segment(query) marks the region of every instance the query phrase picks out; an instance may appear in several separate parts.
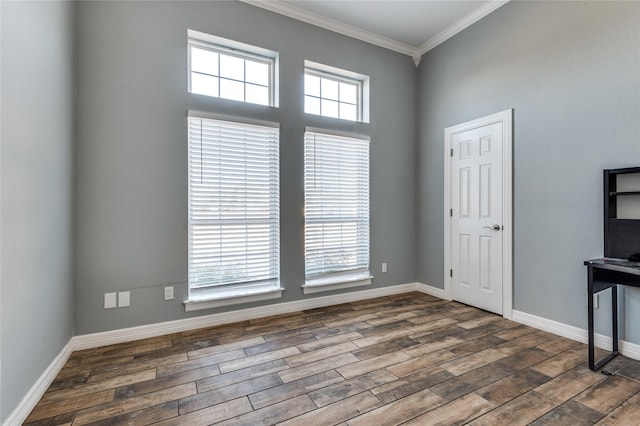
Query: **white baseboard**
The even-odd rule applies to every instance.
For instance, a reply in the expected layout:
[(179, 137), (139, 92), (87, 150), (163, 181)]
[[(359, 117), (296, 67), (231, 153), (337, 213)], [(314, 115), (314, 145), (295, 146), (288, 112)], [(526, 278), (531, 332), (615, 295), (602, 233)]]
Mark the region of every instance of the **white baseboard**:
[(16, 408), (4, 422), (4, 426), (14, 426), (22, 425), (28, 416), (37, 404), (70, 357), (74, 349), (74, 338), (72, 337), (62, 350), (50, 364), (23, 398)]
[(269, 305), (197, 317), (123, 329), (76, 336), (71, 338), (67, 344), (39, 378), (5, 422), (4, 426), (17, 426), (22, 424), (41, 398), (69, 358), (73, 351), (93, 348), (195, 329), (288, 313), (304, 310), (409, 292), (417, 290), (418, 282), (366, 290)]
[[(415, 291), (421, 292), (447, 301), (444, 290), (420, 282), (405, 284), (333, 295), (275, 304), (209, 315), (117, 330), (74, 336), (39, 378), (5, 422), (5, 426), (21, 425), (35, 406), (66, 362), (73, 351), (87, 349), (202, 328), (276, 315), (375, 298)], [(512, 319), (517, 322), (574, 340), (587, 343), (587, 330), (572, 326), (526, 313), (514, 310)], [(630, 358), (640, 360), (640, 345), (628, 342), (620, 341), (620, 353)], [(596, 334), (596, 346), (606, 348), (611, 348), (611, 337)]]
[[(526, 325), (583, 343), (588, 343), (588, 330), (544, 318), (523, 312), (514, 310), (512, 320), (519, 323)], [(636, 360), (640, 360), (640, 345), (621, 340), (619, 343), (619, 352), (623, 355)], [(612, 337), (596, 333), (595, 336), (595, 345), (600, 348), (611, 350), (612, 344)]]
[(632, 343), (625, 341), (619, 341), (619, 349), (621, 354), (629, 358), (636, 360), (640, 360), (640, 345)]
[(415, 283), (415, 290), (438, 298), (444, 300), (452, 300), (446, 297), (446, 293), (444, 289), (442, 289), (425, 284), (421, 283)]
[(88, 349), (174, 333), (259, 318), (345, 303), (403, 293), (417, 290), (418, 282), (352, 292), (268, 305), (252, 308), (237, 310), (191, 318), (109, 331), (75, 336), (74, 341), (74, 350)]

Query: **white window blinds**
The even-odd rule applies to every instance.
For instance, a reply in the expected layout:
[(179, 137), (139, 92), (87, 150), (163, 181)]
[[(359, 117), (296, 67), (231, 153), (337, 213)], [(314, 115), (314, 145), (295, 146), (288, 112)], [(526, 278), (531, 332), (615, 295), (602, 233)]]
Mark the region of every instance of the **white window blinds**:
[(305, 220), (305, 276), (307, 285), (315, 285), (328, 284), (351, 275), (360, 278), (369, 276), (369, 140), (345, 137), (308, 131), (305, 133), (304, 154)]
[(239, 291), (244, 294), (249, 290), (279, 287), (279, 130), (274, 127), (200, 118), (191, 116), (189, 120), (189, 281), (190, 297), (202, 291)]

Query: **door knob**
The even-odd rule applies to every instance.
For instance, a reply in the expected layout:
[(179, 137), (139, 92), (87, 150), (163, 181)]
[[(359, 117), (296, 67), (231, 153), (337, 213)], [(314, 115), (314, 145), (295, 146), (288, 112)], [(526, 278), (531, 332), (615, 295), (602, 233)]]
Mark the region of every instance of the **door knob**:
[(497, 224), (492, 225), (494, 226), (485, 226), (482, 228), (491, 229), (497, 231), (501, 230), (501, 226)]

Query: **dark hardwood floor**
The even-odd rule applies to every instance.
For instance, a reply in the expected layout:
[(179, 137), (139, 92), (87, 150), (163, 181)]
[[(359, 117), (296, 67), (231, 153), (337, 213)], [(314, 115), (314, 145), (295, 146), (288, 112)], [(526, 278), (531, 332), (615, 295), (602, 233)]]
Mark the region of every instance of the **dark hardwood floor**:
[(206, 425), (216, 423), (228, 425), (292, 424), (307, 425), (456, 425), (636, 425), (640, 424), (640, 362), (620, 356), (604, 367), (611, 376), (588, 370), (586, 345), (522, 325), (459, 303), (443, 301), (420, 293), (410, 293), (192, 331), (74, 353), (26, 421), (31, 425)]

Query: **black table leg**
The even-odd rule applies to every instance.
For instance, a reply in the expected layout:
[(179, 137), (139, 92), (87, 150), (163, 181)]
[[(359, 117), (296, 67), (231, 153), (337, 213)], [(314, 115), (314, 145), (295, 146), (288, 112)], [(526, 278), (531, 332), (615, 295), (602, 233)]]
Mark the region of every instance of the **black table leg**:
[(594, 349), (595, 345), (594, 332), (594, 315), (593, 308), (594, 310), (593, 301), (594, 292), (593, 289), (593, 268), (588, 267), (588, 333), (588, 364), (590, 369), (594, 371), (596, 370), (595, 363), (595, 356)]
[(618, 347), (619, 342), (618, 331), (618, 311), (617, 290), (617, 286), (611, 287), (612, 295), (611, 293), (612, 301), (612, 338), (613, 340), (612, 345), (612, 349), (614, 356), (618, 355), (619, 348)]
[(612, 359), (618, 355), (618, 315), (617, 288), (617, 284), (607, 284), (605, 288), (611, 288), (612, 312), (612, 352), (598, 362), (595, 361), (595, 341), (593, 296), (604, 288), (599, 284), (597, 289), (594, 289), (594, 271), (592, 267), (588, 267), (588, 357), (589, 367), (592, 371), (596, 371), (602, 367)]

